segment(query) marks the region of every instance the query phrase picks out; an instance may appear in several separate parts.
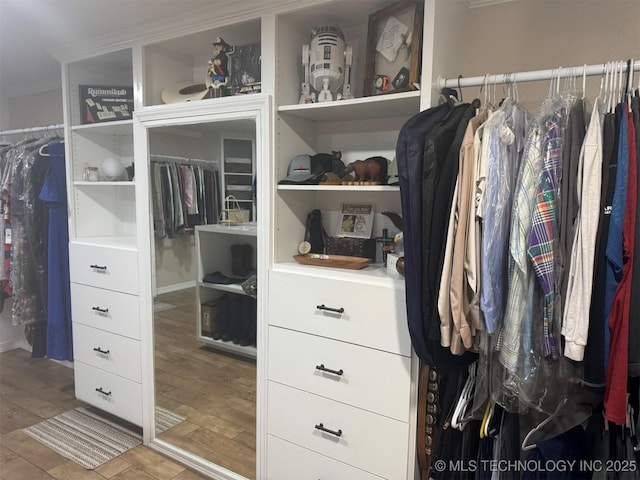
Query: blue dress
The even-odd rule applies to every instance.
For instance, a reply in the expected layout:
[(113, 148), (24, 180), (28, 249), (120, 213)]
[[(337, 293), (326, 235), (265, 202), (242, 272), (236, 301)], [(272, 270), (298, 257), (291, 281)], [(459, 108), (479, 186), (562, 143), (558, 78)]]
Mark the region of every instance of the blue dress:
[(48, 300), (47, 343), (46, 356), (51, 359), (73, 361), (70, 288), (69, 257), (68, 249), (69, 245), (64, 143), (51, 143), (49, 147), (50, 159), (49, 168), (39, 198), (44, 201), (49, 211), (48, 246)]

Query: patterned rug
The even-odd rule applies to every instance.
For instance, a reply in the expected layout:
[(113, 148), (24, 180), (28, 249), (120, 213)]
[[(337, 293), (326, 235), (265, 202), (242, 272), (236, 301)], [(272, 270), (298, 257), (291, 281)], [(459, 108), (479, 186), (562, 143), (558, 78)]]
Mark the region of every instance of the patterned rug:
[[(87, 469), (94, 469), (128, 450), (142, 444), (142, 429), (115, 422), (101, 414), (100, 410), (87, 406), (83, 406), (56, 416), (24, 429), (24, 432), (66, 458), (70, 459)], [(182, 422), (185, 418), (159, 407), (156, 410), (156, 429), (158, 434)]]

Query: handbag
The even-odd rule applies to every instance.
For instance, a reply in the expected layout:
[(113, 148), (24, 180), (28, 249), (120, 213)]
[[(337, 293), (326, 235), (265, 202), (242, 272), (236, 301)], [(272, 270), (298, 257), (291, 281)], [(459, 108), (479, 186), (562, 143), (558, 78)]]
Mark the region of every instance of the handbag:
[(227, 195), (224, 200), (224, 208), (221, 210), (219, 223), (229, 225), (238, 225), (246, 223), (248, 220), (248, 210), (242, 210), (239, 205), (238, 201), (234, 195)]

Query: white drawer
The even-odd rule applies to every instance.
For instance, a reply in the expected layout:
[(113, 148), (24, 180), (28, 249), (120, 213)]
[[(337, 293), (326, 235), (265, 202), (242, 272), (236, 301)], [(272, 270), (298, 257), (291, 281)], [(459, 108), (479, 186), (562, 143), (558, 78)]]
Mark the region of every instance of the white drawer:
[(71, 283), (72, 316), (73, 322), (104, 330), (135, 339), (140, 339), (138, 296), (88, 286), (75, 283)]
[[(384, 478), (397, 479), (406, 479), (407, 472), (409, 425), (405, 423), (270, 381), (268, 385), (268, 433)], [(321, 427), (340, 434), (340, 436), (320, 430)]]
[(138, 267), (136, 251), (98, 246), (70, 243), (70, 278), (72, 282), (133, 294), (138, 294)]
[(409, 422), (409, 404), (411, 385), (411, 358), (394, 354), (272, 326), (269, 327), (268, 370), (269, 379), (338, 401), (394, 418), (405, 422)]
[(121, 418), (138, 425), (142, 425), (142, 393), (140, 384), (109, 373), (76, 360), (74, 364), (75, 378), (75, 392), (77, 398)]
[(73, 336), (74, 358), (85, 363), (136, 382), (141, 382), (141, 364), (140, 341), (117, 335), (80, 324), (73, 323)]
[(270, 435), (268, 439), (267, 456), (267, 479), (272, 480), (380, 480), (382, 478), (371, 474), (364, 471), (329, 458)]
[[(365, 285), (349, 281), (339, 281), (311, 276), (271, 271), (269, 290), (269, 323), (275, 325), (375, 348), (407, 356), (411, 356), (411, 344), (408, 330), (405, 307), (405, 293), (402, 289), (373, 285)], [(343, 311), (335, 312), (323, 308), (329, 308)]]

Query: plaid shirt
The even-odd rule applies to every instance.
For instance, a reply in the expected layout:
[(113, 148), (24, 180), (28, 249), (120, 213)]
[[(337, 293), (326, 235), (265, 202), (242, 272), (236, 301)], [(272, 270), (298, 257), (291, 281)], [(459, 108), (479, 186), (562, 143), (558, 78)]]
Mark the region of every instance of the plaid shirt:
[(533, 290), (528, 287), (533, 279), (533, 271), (528, 261), (527, 248), (532, 226), (532, 214), (535, 203), (537, 186), (543, 164), (542, 147), (542, 135), (540, 125), (533, 121), (528, 135), (513, 204), (509, 252), (511, 257), (510, 266), (510, 279), (500, 355), (500, 360), (506, 369), (512, 372), (516, 371), (521, 350), (521, 346), (527, 339), (523, 337), (523, 328), (531, 324), (532, 306), (532, 298), (528, 294)]
[(531, 260), (536, 275), (541, 285), (544, 295), (543, 334), (543, 353), (545, 357), (557, 358), (557, 350), (552, 330), (552, 326), (554, 314), (554, 303), (556, 287), (555, 246), (558, 227), (557, 195), (561, 172), (561, 158), (563, 138), (560, 124), (561, 114), (557, 112), (548, 120), (547, 143), (544, 152), (544, 160), (543, 169), (537, 189), (532, 228), (529, 243), (528, 254)]

